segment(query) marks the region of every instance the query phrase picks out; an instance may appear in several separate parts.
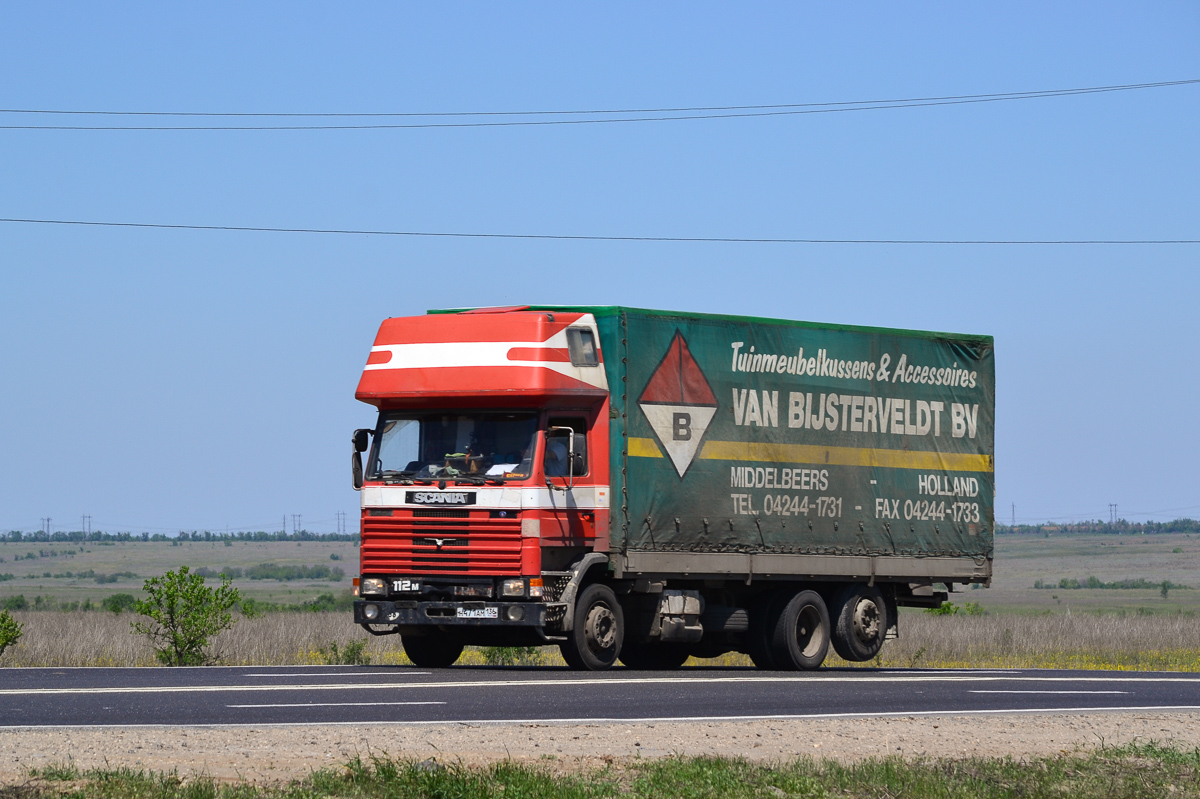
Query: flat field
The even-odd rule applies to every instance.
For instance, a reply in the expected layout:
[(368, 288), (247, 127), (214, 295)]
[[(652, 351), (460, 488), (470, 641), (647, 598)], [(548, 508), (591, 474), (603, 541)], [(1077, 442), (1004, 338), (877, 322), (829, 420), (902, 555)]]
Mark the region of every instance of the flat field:
[[(217, 571), (226, 568), (246, 568), (263, 564), (339, 568), (345, 573), (341, 580), (316, 580), (234, 579), (234, 585), (249, 599), (294, 605), (324, 593), (348, 591), (358, 568), (358, 549), (356, 543), (340, 541), (266, 542), (177, 542), (135, 542), (40, 543), (22, 542), (0, 542), (0, 575), (11, 574), (14, 579), (0, 581), (0, 605), (5, 598), (23, 594), (31, 604), (36, 596), (49, 596), (61, 602), (82, 602), (90, 598), (94, 604), (114, 593), (140, 594), (144, 580), (184, 565), (194, 569), (204, 567)], [(118, 575), (115, 582), (98, 582), (98, 577)]]
[[(994, 580), (991, 588), (966, 591), (951, 598), (955, 603), (978, 602), (989, 614), (1094, 613), (1170, 614), (1200, 610), (1200, 536), (1182, 534), (1122, 536), (1106, 535), (997, 536)], [(226, 567), (246, 569), (266, 562), (280, 566), (323, 566), (343, 569), (342, 580), (234, 580), (235, 587), (254, 600), (291, 604), (310, 600), (323, 593), (346, 591), (358, 567), (357, 545), (350, 542), (238, 542), (142, 542), (65, 544), (0, 542), (0, 575), (12, 574), (14, 579), (0, 581), (0, 600), (20, 594), (32, 602), (35, 596), (51, 596), (63, 603), (90, 599), (95, 603), (116, 592), (138, 594), (145, 579), (185, 565), (218, 571)], [(1056, 587), (1062, 579), (1085, 581), (1091, 576), (1107, 583), (1142, 579), (1156, 587), (1133, 589), (1097, 588), (1033, 588), (1037, 580)], [(1165, 581), (1185, 588), (1171, 587), (1165, 600), (1158, 585)], [(97, 582), (97, 575), (119, 575), (114, 582)]]
[[(1200, 536), (1184, 534), (1134, 535), (1053, 535), (1047, 536), (997, 535), (993, 585), (987, 589), (966, 592), (951, 598), (957, 603), (978, 601), (990, 613), (1117, 613), (1168, 614), (1200, 611)], [(1063, 579), (1085, 582), (1090, 575), (1107, 584), (1141, 579), (1154, 584), (1155, 588), (1125, 589), (1113, 588), (1033, 588), (1040, 579), (1044, 585), (1058, 586)], [(1164, 581), (1189, 588), (1171, 588), (1164, 600), (1159, 585)]]

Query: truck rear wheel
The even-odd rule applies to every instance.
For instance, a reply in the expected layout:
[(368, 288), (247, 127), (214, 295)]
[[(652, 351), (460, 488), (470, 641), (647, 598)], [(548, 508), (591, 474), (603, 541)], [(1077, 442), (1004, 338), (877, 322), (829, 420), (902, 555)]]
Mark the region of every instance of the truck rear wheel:
[(771, 651), (776, 668), (784, 670), (809, 670), (818, 668), (825, 658), (830, 644), (831, 626), (828, 610), (823, 599), (815, 591), (805, 590), (794, 595), (783, 607), (776, 620), (771, 641)]
[(622, 646), (619, 657), (620, 661), (628, 668), (640, 670), (673, 670), (682, 666), (690, 654), (686, 647), (678, 644), (664, 643), (646, 643), (626, 641)]
[(613, 591), (605, 585), (594, 584), (582, 589), (576, 603), (573, 628), (568, 634), (568, 640), (560, 645), (560, 650), (569, 667), (576, 670), (605, 670), (614, 665), (620, 653), (624, 634), (624, 620), (621, 607)]
[(410, 660), (417, 666), (425, 668), (444, 668), (453, 664), (460, 656), (464, 647), (462, 643), (444, 635), (435, 634), (422, 636), (403, 636), (401, 642), (403, 650)]
[(850, 584), (840, 591), (834, 602), (833, 608), (836, 615), (832, 640), (832, 644), (837, 654), (847, 661), (860, 662), (869, 660), (875, 656), (883, 645), (890, 622), (887, 605), (882, 592), (879, 588), (860, 584)]

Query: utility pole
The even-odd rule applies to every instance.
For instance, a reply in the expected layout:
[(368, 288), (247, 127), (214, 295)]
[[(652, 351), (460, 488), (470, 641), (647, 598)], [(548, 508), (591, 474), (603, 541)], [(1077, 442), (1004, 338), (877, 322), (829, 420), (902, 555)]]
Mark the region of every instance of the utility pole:
[(301, 526), (301, 514), (292, 514), (293, 533), (296, 534), (300, 532)]
[(1013, 502), (1011, 512), (1011, 526), (1015, 528), (1015, 502)]
[(1110, 525), (1115, 523), (1115, 514), (1116, 504), (1110, 502), (1108, 506), (1110, 511)]
[(51, 525), (52, 519), (49, 517), (44, 517), (41, 519), (43, 527), (43, 530), (46, 534), (48, 538), (51, 533)]
[(287, 516), (285, 513), (282, 518), (283, 519), (282, 524), (282, 532), (286, 537), (287, 525)]

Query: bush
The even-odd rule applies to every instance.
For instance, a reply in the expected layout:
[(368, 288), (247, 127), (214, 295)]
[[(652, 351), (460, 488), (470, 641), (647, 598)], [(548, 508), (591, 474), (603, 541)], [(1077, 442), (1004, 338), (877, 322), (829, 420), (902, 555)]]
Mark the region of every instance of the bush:
[(348, 643), (340, 650), (336, 642), (331, 642), (328, 648), (322, 648), (318, 650), (326, 665), (369, 665), (371, 657), (365, 650), (366, 640), (356, 640)]
[(323, 565), (305, 566), (283, 566), (271, 563), (266, 563), (245, 568), (245, 576), (252, 580), (271, 579), (284, 581), (301, 580), (318, 580), (339, 581), (344, 578), (344, 571), (339, 567), (331, 567)]
[(492, 646), (481, 648), (481, 654), (486, 664), (494, 666), (540, 665), (540, 654), (537, 647), (530, 646), (526, 647), (514, 647)]
[(134, 611), (136, 604), (136, 599), (133, 595), (125, 593), (117, 593), (109, 596), (101, 602), (101, 608), (117, 614), (128, 611)]
[(942, 603), (939, 607), (931, 607), (924, 610), (925, 614), (942, 616), (957, 615), (961, 609), (951, 602), (947, 601)]
[(20, 610), (27, 610), (30, 604), (23, 594), (6, 598), (0, 608), (5, 611)]
[(0, 614), (0, 656), (2, 656), (5, 650), (16, 643), (22, 637), (22, 625), (14, 619), (8, 611), (2, 611)]
[(158, 660), (166, 666), (204, 665), (209, 659), (206, 653), (210, 638), (233, 626), (235, 621), (230, 610), (241, 601), (240, 592), (231, 586), (228, 577), (223, 578), (221, 586), (215, 589), (205, 586), (204, 577), (189, 573), (188, 566), (181, 566), (178, 572), (169, 571), (161, 577), (145, 580), (144, 591), (149, 598), (135, 602), (136, 613), (149, 618), (150, 622), (132, 622), (133, 630), (150, 638)]
[(300, 603), (299, 607), (301, 610), (315, 612), (327, 612), (341, 609), (337, 600), (332, 593), (323, 593), (313, 599)]

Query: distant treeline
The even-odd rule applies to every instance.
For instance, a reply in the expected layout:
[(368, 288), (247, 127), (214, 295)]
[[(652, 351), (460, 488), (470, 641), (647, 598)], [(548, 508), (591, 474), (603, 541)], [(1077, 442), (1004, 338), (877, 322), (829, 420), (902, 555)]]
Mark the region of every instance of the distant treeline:
[(1047, 523), (1032, 525), (1019, 525), (1013, 526), (997, 524), (995, 529), (997, 534), (1038, 535), (1061, 533), (1133, 535), (1144, 534), (1200, 533), (1200, 521), (1188, 518), (1181, 518), (1167, 522), (1153, 522), (1135, 523), (1122, 519), (1114, 523), (1104, 522), (1100, 520), (1068, 523)]
[(229, 533), (205, 531), (181, 531), (174, 535), (124, 532), (109, 533), (96, 531), (88, 533), (81, 531), (59, 531), (48, 534), (44, 531), (28, 532), (15, 530), (0, 534), (0, 541), (19, 542), (89, 542), (102, 543), (152, 541), (193, 541), (197, 542), (242, 541), (268, 542), (273, 541), (337, 541), (358, 542), (358, 533), (316, 533), (303, 530), (295, 533), (258, 531)]
[(1077, 589), (1144, 590), (1148, 589), (1159, 590), (1163, 588), (1172, 589), (1189, 589), (1189, 586), (1172, 582), (1168, 580), (1155, 582), (1149, 581), (1143, 578), (1126, 579), (1108, 582), (1103, 581), (1093, 575), (1081, 580), (1077, 578), (1062, 578), (1057, 583), (1040, 580), (1034, 582), (1033, 589), (1061, 589), (1070, 590)]
[(344, 579), (345, 574), (343, 569), (337, 566), (331, 567), (323, 565), (305, 566), (283, 566), (271, 563), (265, 563), (243, 568), (239, 567), (225, 567), (218, 571), (207, 567), (199, 567), (192, 572), (205, 578), (214, 577), (227, 577), (231, 580), (243, 578), (254, 580), (270, 579), (283, 581), (302, 580), (316, 580), (339, 581)]
[[(138, 597), (127, 593), (117, 593), (110, 596), (95, 604), (90, 598), (85, 600), (64, 602), (51, 595), (45, 596), (39, 595), (30, 600), (23, 595), (12, 596), (0, 600), (0, 611), (45, 611), (78, 612), (108, 611), (114, 613), (133, 612)], [(314, 612), (347, 611), (353, 607), (353, 596), (349, 590), (339, 594), (323, 593), (315, 598), (297, 603), (274, 603), (245, 598), (240, 605), (240, 609), (246, 616), (270, 612)]]

